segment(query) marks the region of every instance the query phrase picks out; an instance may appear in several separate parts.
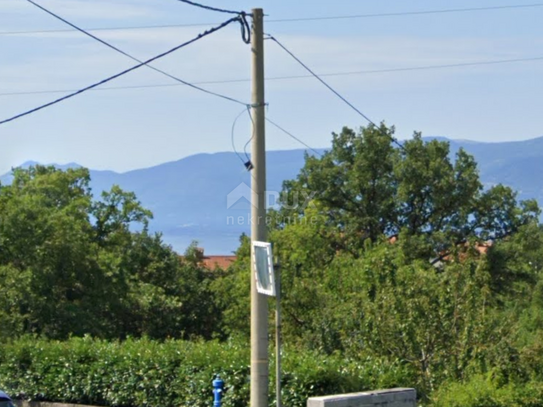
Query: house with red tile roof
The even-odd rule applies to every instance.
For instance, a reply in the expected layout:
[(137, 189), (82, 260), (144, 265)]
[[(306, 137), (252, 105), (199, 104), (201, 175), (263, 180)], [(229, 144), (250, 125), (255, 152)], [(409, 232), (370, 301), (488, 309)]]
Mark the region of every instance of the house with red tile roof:
[(226, 270), (230, 265), (234, 263), (236, 259), (236, 255), (217, 255), (205, 256), (205, 254), (202, 258), (202, 262), (205, 267), (210, 270), (214, 270), (219, 269)]
[[(197, 255), (198, 263), (209, 270), (214, 271), (220, 269), (225, 270), (237, 260), (237, 256), (233, 255), (205, 255), (203, 248), (197, 248)], [(182, 259), (185, 256), (181, 256)]]

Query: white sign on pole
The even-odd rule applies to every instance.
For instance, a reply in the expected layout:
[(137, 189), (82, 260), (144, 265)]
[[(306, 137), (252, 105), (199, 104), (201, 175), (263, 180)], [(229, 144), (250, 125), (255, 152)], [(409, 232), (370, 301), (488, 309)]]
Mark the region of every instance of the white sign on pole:
[(275, 281), (271, 243), (265, 242), (253, 241), (253, 260), (257, 291), (262, 294), (270, 296), (275, 296)]

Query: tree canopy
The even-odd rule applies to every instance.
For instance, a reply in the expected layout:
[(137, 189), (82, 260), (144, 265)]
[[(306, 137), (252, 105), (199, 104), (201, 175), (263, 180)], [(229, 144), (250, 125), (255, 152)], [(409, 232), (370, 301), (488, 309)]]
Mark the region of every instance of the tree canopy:
[[(434, 139), (426, 140), (417, 132), (399, 148), (392, 143), (394, 129), (381, 124), (356, 130), (345, 128), (333, 137), (332, 148), (321, 156), (308, 155), (297, 178), (285, 181), (280, 197), (280, 209), (269, 211), (269, 236), (281, 265), (284, 341), (290, 348), (344, 360), (359, 366), (371, 366), (380, 383), (391, 383), (396, 386), (415, 386), (424, 400), (436, 399), (436, 405), (449, 405), (454, 394), (465, 388), (464, 406), (512, 405), (511, 388), (532, 389), (529, 394), (541, 395), (543, 376), (543, 230), (539, 222), (540, 209), (534, 200), (519, 202), (515, 191), (504, 185), (483, 185), (474, 158), (461, 149), (453, 155), (447, 142)], [(0, 339), (30, 333), (52, 338), (89, 335), (102, 338), (150, 337), (162, 340), (172, 337), (249, 341), (250, 241), (242, 235), (236, 261), (226, 270), (208, 271), (202, 265), (193, 244), (182, 258), (147, 229), (152, 214), (140, 205), (135, 195), (116, 186), (94, 199), (89, 187), (89, 172), (84, 169), (61, 170), (40, 166), (15, 170), (13, 184), (0, 187), (0, 320)], [(518, 405), (541, 406), (535, 395)]]
[[(338, 353), (354, 359), (383, 358), (391, 364), (398, 363), (411, 371), (409, 386), (415, 385), (424, 399), (446, 381), (468, 380), (472, 375), (492, 373), (504, 380), (524, 380), (535, 371), (519, 359), (522, 352), (540, 346), (543, 325), (534, 313), (539, 304), (543, 255), (543, 235), (539, 222), (539, 207), (535, 201), (518, 202), (514, 191), (503, 185), (482, 185), (474, 158), (461, 149), (453, 156), (446, 141), (424, 140), (418, 132), (398, 148), (391, 142), (395, 129), (382, 126), (362, 128), (357, 132), (347, 127), (333, 137), (332, 148), (321, 156), (307, 155), (305, 164), (296, 179), (286, 181), (280, 196), (281, 208), (270, 211), (270, 238), (281, 264), (283, 328), (286, 343), (332, 355)], [(227, 279), (244, 296), (231, 299), (223, 294), (225, 314), (234, 321), (241, 321), (250, 305), (246, 277), (249, 255), (247, 242), (238, 260)]]
[(108, 338), (146, 335), (157, 338), (202, 336), (211, 337), (214, 323), (201, 324), (215, 317), (214, 307), (207, 292), (208, 271), (195, 262), (182, 259), (156, 235), (149, 234), (147, 225), (152, 213), (143, 208), (133, 193), (124, 191), (117, 186), (103, 193), (99, 200), (94, 200), (89, 185), (89, 172), (85, 169), (58, 170), (53, 167), (37, 166), (26, 169), (15, 169), (12, 185), (0, 186), (0, 279), (3, 293), (0, 297), (0, 312), (3, 334), (8, 337), (24, 333), (35, 333), (55, 338), (87, 334)]
[[(305, 222), (322, 223), (321, 236), (326, 235), (326, 239), (331, 245), (354, 253), (362, 249), (366, 240), (376, 242), (384, 236), (402, 235), (419, 237), (427, 245), (419, 247), (429, 256), (437, 256), (457, 245), (473, 238), (481, 241), (502, 239), (518, 230), (521, 226), (537, 220), (540, 211), (535, 200), (517, 203), (515, 192), (502, 184), (485, 188), (481, 184), (475, 160), (461, 148), (452, 159), (448, 142), (436, 140), (424, 141), (419, 132), (403, 143), (401, 148), (395, 148), (392, 142), (394, 131), (383, 124), (378, 128), (372, 125), (357, 132), (345, 127), (340, 134), (333, 134), (332, 148), (320, 157), (307, 156), (305, 165), (296, 180), (285, 181), (280, 201), (283, 205), (276, 215), (276, 225), (283, 228), (290, 223)], [(299, 196), (313, 196), (310, 205), (300, 205)]]

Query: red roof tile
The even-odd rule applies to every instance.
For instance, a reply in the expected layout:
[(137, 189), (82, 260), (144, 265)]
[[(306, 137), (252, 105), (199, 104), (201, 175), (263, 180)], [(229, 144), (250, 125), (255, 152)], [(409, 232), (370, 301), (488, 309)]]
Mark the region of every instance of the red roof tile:
[(213, 256), (203, 256), (202, 261), (205, 267), (211, 270), (215, 270), (219, 268), (225, 270), (236, 260), (236, 256), (232, 255), (220, 256), (222, 255), (215, 255)]

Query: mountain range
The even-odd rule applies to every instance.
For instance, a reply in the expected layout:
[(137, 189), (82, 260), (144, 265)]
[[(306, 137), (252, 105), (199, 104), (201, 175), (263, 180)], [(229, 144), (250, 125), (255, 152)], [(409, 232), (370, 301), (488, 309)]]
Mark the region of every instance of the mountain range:
[[(112, 171), (91, 170), (91, 186), (96, 197), (104, 190), (109, 190), (114, 183), (126, 190), (134, 191), (143, 205), (154, 213), (151, 230), (163, 232), (164, 240), (178, 251), (183, 252), (193, 239), (198, 241), (208, 254), (227, 254), (236, 249), (241, 232), (249, 233), (250, 191), (250, 175), (243, 166), (243, 160), (234, 153), (225, 152), (212, 154), (200, 154), (148, 168), (119, 173)], [(479, 166), (481, 179), (485, 186), (503, 183), (518, 191), (520, 199), (536, 198), (543, 205), (543, 137), (524, 141), (488, 143), (440, 138), (449, 141), (452, 155), (461, 147), (474, 156)], [(269, 151), (266, 156), (267, 170), (267, 187), (270, 205), (280, 189), (284, 180), (295, 178), (304, 163), (304, 155), (313, 151), (300, 150)], [(2, 185), (11, 182), (11, 174), (5, 174), (0, 179)], [(77, 167), (76, 163), (55, 166), (62, 169)], [(21, 166), (26, 167), (37, 163), (29, 161)], [(326, 150), (315, 150), (320, 154)]]

